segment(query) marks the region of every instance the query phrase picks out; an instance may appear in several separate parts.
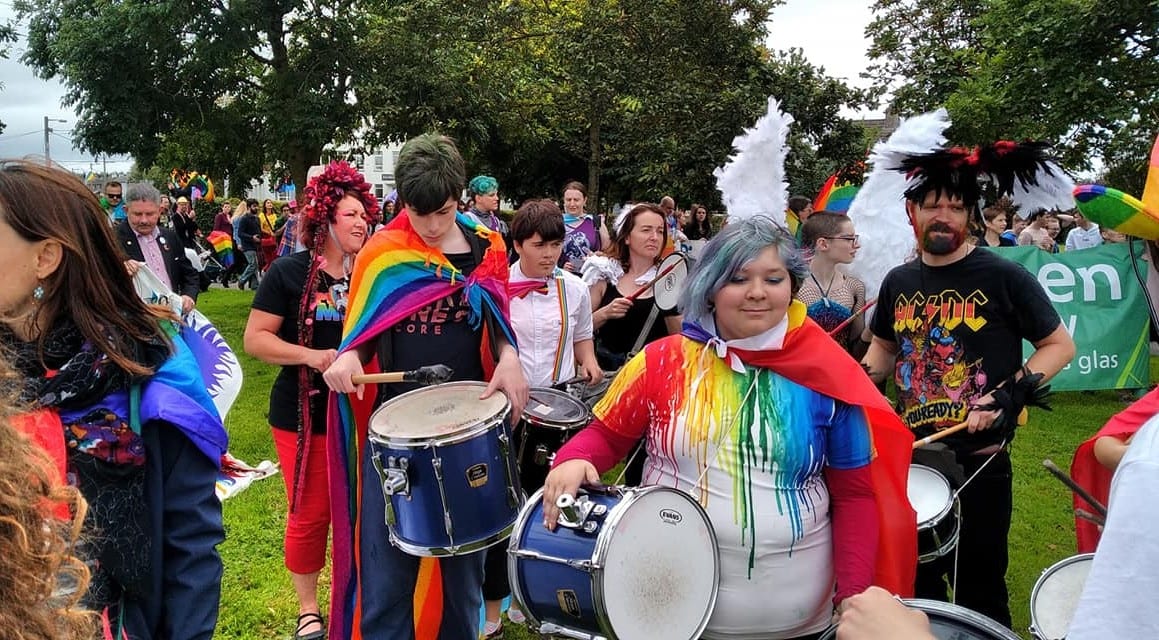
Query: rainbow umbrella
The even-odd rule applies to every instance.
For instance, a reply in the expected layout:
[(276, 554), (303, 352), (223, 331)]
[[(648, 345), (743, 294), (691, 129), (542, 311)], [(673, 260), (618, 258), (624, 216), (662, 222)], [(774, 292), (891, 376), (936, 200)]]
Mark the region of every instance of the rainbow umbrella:
[(1124, 234), (1147, 240), (1159, 240), (1159, 135), (1157, 137), (1151, 153), (1147, 179), (1141, 200), (1118, 190), (1100, 185), (1080, 185), (1075, 188), (1074, 195), (1078, 208), (1084, 216), (1104, 228), (1109, 228)]

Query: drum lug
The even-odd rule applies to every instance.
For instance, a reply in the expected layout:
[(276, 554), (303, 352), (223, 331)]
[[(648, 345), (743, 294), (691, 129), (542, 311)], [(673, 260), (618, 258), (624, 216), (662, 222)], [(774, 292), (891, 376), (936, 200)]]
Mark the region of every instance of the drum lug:
[(560, 526), (590, 534), (595, 532), (600, 524), (594, 520), (589, 520), (589, 517), (598, 517), (604, 515), (607, 510), (605, 506), (592, 502), (585, 494), (575, 498), (567, 494), (563, 494), (557, 500), (557, 506), (559, 510), (557, 521)]
[[(503, 467), (507, 482), (509, 507), (514, 508), (520, 507), (523, 502), (520, 498), (517, 479), (518, 474), (512, 469), (512, 458), (510, 454), (509, 438), (505, 430), (500, 430), (497, 437), (500, 453), (503, 460)], [(521, 443), (521, 449), (526, 443), (526, 436)]]
[(549, 464), (552, 456), (546, 446), (542, 444), (536, 446), (534, 461), (536, 465), (545, 466)]
[(408, 472), (409, 460), (405, 458), (396, 458), (390, 455), (384, 463), (380, 453), (376, 451), (371, 456), (373, 465), (380, 478), (385, 498), (385, 522), (389, 527), (397, 524), (392, 502), (390, 498), (395, 495), (399, 495), (409, 497), (409, 477)]

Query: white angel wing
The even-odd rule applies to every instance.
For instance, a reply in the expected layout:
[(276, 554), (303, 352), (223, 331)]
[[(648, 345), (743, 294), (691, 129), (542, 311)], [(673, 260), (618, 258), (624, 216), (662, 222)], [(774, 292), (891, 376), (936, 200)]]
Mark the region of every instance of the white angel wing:
[(788, 186), (785, 180), (785, 159), (788, 153), (787, 138), (789, 128), (794, 120), (792, 116), (781, 112), (776, 98), (769, 96), (767, 113), (758, 120), (753, 127), (734, 139), (733, 146), (736, 152), (724, 166), (716, 169), (714, 175), (730, 220), (744, 219), (759, 215), (769, 217), (782, 225), (786, 224), (785, 212), (788, 201)]
[(1028, 190), (1019, 180), (1015, 180), (1013, 191), (1010, 197), (1014, 204), (1018, 206), (1017, 212), (1020, 217), (1026, 218), (1032, 213), (1042, 209), (1066, 211), (1075, 207), (1073, 192), (1076, 184), (1063, 169), (1053, 162), (1047, 162), (1045, 170), (1040, 169), (1037, 173), (1037, 184)]
[(903, 159), (911, 155), (927, 153), (940, 149), (947, 142), (943, 132), (951, 125), (947, 110), (940, 110), (904, 119), (887, 141), (876, 144), (868, 160), (872, 169), (850, 206), (848, 213), (860, 238), (861, 247), (855, 260), (848, 271), (865, 282), (867, 300), (876, 298), (882, 281), (888, 271), (914, 256), (916, 251), (916, 238), (906, 215), (904, 194), (908, 181), (906, 176), (896, 169)]

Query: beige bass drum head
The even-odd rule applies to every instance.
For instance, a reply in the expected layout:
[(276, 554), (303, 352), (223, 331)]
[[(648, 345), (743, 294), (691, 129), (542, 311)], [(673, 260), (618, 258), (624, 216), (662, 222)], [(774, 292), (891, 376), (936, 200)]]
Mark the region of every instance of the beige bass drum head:
[(372, 414), (369, 428), (372, 433), (388, 439), (423, 439), (438, 438), (453, 435), (491, 421), (502, 414), (510, 407), (504, 394), (498, 391), (484, 401), (479, 398), (487, 387), (483, 382), (466, 382), (447, 383), (413, 390), (388, 401)]

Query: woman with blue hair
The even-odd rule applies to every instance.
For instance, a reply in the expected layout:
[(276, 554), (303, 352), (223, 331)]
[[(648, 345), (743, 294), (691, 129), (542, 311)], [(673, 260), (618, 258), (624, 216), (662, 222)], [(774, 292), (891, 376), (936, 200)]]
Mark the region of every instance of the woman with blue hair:
[(875, 583), (901, 594), (911, 592), (916, 561), (916, 525), (904, 493), (912, 438), (856, 362), (807, 317), (804, 306), (793, 298), (809, 271), (791, 234), (765, 217), (735, 220), (708, 243), (689, 277), (680, 305), (685, 319), (682, 333), (653, 342), (626, 364), (594, 411), (593, 421), (562, 448), (545, 483), (544, 508), (548, 528), (555, 528), (558, 496), (576, 493), (582, 483), (596, 484), (643, 436), (648, 455), (642, 484), (674, 487), (698, 499), (709, 515), (718, 538), (721, 573), (719, 596), (703, 638), (743, 637), (774, 640), (817, 637), (831, 622), (834, 607)]

